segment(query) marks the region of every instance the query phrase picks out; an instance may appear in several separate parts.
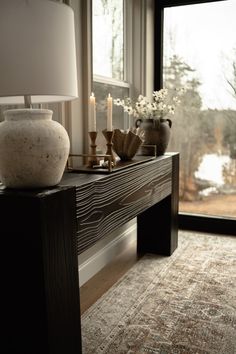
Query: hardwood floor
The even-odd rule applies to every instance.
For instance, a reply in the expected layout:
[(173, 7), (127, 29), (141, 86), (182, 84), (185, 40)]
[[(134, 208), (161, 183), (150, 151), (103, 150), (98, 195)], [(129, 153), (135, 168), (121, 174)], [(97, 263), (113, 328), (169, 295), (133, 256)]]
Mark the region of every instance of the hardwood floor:
[(136, 250), (136, 242), (134, 242), (120, 255), (115, 258), (110, 264), (106, 266), (81, 287), (80, 288), (81, 315), (83, 313), (95, 302), (116, 282), (142, 257), (141, 255), (137, 255)]

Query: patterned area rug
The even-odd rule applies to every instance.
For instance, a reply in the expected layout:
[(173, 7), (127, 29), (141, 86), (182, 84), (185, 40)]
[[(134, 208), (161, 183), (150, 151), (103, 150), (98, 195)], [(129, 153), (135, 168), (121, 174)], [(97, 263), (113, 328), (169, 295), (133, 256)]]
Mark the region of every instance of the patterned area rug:
[(166, 354), (236, 354), (236, 237), (201, 234), (179, 231), (179, 247), (170, 258), (149, 254), (140, 259), (134, 267), (130, 270), (82, 316), (83, 353), (88, 354), (102, 353), (111, 354), (155, 353)]

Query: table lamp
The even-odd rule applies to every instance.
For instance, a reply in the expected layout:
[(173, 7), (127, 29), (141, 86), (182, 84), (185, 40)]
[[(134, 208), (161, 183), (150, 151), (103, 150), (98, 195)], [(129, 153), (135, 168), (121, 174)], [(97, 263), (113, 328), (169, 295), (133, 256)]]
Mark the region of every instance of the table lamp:
[(61, 180), (69, 154), (70, 144), (68, 134), (61, 124), (52, 120), (53, 111), (39, 108), (41, 103), (71, 100), (77, 97), (77, 81), (74, 15), (72, 8), (64, 4), (49, 0), (0, 0), (0, 7), (0, 104), (9, 105), (22, 104), (22, 108), (6, 110), (4, 115), (5, 120), (0, 123), (0, 181), (8, 188), (39, 188), (57, 185)]

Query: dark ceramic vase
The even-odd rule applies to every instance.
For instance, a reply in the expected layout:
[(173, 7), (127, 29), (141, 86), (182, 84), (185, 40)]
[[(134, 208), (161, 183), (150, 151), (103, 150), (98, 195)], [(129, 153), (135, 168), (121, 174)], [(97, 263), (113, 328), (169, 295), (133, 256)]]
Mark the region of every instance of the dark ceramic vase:
[(159, 156), (164, 154), (168, 146), (171, 131), (172, 121), (169, 119), (160, 118), (162, 119), (147, 119), (143, 120), (139, 119), (136, 122), (136, 127), (139, 126), (143, 129), (144, 133), (144, 140), (142, 148), (142, 155), (153, 155), (154, 149), (152, 146), (156, 146), (156, 155)]

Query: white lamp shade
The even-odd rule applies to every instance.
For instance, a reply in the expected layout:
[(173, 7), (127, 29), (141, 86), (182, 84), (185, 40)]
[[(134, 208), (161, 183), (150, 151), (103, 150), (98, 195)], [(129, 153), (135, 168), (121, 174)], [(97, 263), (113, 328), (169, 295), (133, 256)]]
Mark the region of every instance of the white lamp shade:
[(0, 0), (0, 46), (1, 50), (0, 59), (0, 104), (19, 104), (24, 103), (24, 95), (31, 96), (32, 103), (55, 102), (69, 100), (77, 97), (77, 80), (76, 59), (74, 17), (73, 10), (67, 5), (48, 0)]

